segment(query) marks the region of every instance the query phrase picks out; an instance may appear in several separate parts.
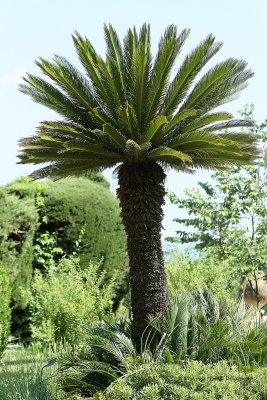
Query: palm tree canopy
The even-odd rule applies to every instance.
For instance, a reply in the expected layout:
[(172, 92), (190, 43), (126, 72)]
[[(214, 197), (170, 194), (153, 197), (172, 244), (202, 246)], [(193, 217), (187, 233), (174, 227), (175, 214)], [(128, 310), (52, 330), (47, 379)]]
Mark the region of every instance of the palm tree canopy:
[(253, 125), (253, 121), (245, 119), (236, 119), (228, 112), (213, 110), (230, 101), (247, 85), (247, 81), (253, 74), (245, 61), (231, 58), (217, 64), (196, 80), (198, 75), (212, 57), (220, 50), (222, 43), (216, 42), (214, 36), (210, 35), (185, 57), (177, 72), (173, 71), (178, 56), (189, 34), (189, 29), (178, 33), (176, 26), (170, 25), (161, 38), (154, 59), (151, 53), (150, 26), (145, 24), (138, 33), (135, 28), (129, 29), (122, 44), (112, 26), (104, 26), (105, 38), (107, 47), (105, 59), (98, 55), (90, 41), (76, 32), (72, 37), (80, 60), (85, 70), (85, 75), (63, 57), (55, 56), (52, 62), (39, 58), (36, 62), (48, 80), (29, 74), (24, 78), (25, 84), (20, 85), (20, 90), (31, 96), (33, 100), (46, 106), (57, 112), (63, 119), (59, 121), (43, 121), (37, 129), (36, 135), (19, 140), (21, 146), (20, 163), (49, 164), (35, 171), (32, 176), (39, 179), (48, 176), (57, 178), (80, 173), (90, 169), (100, 170), (122, 163), (137, 163), (145, 161), (156, 161), (164, 167), (170, 167), (183, 171), (191, 171), (197, 168), (224, 168), (236, 164), (251, 164), (258, 158), (257, 136), (241, 129)]

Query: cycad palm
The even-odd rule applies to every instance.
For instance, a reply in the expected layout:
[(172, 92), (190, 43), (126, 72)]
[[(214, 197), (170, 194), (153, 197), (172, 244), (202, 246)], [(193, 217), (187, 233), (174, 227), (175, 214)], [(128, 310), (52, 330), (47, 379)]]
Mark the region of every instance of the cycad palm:
[(195, 82), (196, 77), (207, 63), (223, 46), (211, 34), (204, 40), (185, 58), (171, 81), (170, 76), (176, 60), (189, 33), (187, 29), (178, 34), (175, 26), (169, 26), (160, 41), (156, 57), (152, 60), (150, 40), (150, 28), (145, 24), (139, 32), (129, 29), (122, 46), (112, 25), (104, 28), (107, 48), (105, 61), (97, 54), (90, 41), (76, 33), (73, 38), (78, 55), (86, 74), (81, 73), (63, 57), (55, 56), (53, 62), (40, 58), (36, 63), (52, 82), (28, 74), (20, 89), (36, 101), (56, 111), (63, 119), (59, 121), (43, 121), (38, 128), (36, 135), (19, 141), (23, 151), (20, 156), (20, 163), (49, 164), (33, 173), (33, 178), (59, 178), (83, 173), (92, 169), (102, 170), (108, 167), (118, 166), (119, 188), (117, 192), (121, 204), (123, 221), (126, 230), (130, 263), (130, 282), (132, 293), (132, 308), (135, 334), (140, 336), (147, 323), (148, 315), (163, 315), (167, 305), (166, 281), (160, 233), (163, 213), (165, 169), (170, 167), (176, 170), (191, 172), (198, 168), (224, 168), (232, 165), (253, 163), (257, 156), (256, 137), (239, 129), (253, 124), (250, 120), (234, 119), (230, 113), (212, 110), (230, 100), (247, 85), (247, 80), (254, 74), (246, 68), (246, 61), (230, 58), (216, 65)]

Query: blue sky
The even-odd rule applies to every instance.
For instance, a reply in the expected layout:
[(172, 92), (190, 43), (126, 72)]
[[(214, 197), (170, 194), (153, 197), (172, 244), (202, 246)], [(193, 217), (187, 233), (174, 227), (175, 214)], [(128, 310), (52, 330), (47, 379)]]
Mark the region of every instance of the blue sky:
[[(111, 22), (122, 38), (128, 27), (135, 25), (139, 27), (144, 22), (150, 22), (152, 31), (152, 42), (155, 49), (161, 35), (168, 24), (173, 23), (181, 29), (191, 27), (191, 33), (183, 55), (195, 46), (209, 33), (213, 33), (219, 41), (225, 42), (223, 48), (208, 66), (231, 56), (245, 59), (255, 73), (248, 88), (241, 94), (240, 98), (223, 107), (234, 114), (248, 102), (255, 103), (255, 117), (259, 122), (267, 117), (267, 70), (266, 66), (267, 56), (267, 2), (263, 0), (250, 1), (246, 0), (226, 0), (218, 2), (207, 0), (190, 0), (184, 1), (176, 0), (139, 0), (131, 1), (115, 0), (111, 1), (103, 0), (93, 1), (87, 0), (48, 0), (44, 1), (34, 0), (0, 0), (0, 32), (1, 48), (0, 81), (1, 138), (0, 155), (0, 184), (4, 184), (33, 170), (30, 166), (16, 165), (16, 155), (18, 151), (17, 140), (22, 137), (32, 135), (39, 121), (55, 117), (52, 112), (35, 103), (18, 91), (17, 87), (25, 72), (39, 73), (33, 61), (39, 56), (50, 58), (55, 54), (63, 55), (76, 65), (79, 66), (70, 35), (76, 30), (90, 38), (99, 53), (103, 55), (105, 50), (103, 35), (103, 22)], [(210, 173), (200, 171), (194, 177), (172, 172), (168, 174), (167, 187), (178, 195), (182, 194), (185, 187), (194, 187), (199, 180), (209, 180)], [(163, 236), (174, 234), (175, 226), (171, 219), (177, 216), (178, 210), (167, 201), (165, 208), (164, 231)], [(116, 182), (112, 180), (112, 190), (116, 188)], [(111, 170), (106, 175), (111, 179)]]

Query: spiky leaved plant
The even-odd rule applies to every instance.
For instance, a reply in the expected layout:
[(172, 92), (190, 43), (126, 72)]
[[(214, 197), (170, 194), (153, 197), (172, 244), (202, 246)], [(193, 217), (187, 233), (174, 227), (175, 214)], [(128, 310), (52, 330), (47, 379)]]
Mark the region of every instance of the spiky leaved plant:
[(98, 55), (89, 40), (75, 33), (73, 39), (80, 60), (85, 70), (85, 76), (63, 57), (55, 56), (52, 63), (40, 57), (36, 62), (44, 74), (50, 78), (51, 82), (30, 74), (24, 78), (26, 84), (21, 85), (21, 91), (31, 96), (33, 100), (54, 110), (64, 118), (59, 121), (45, 121), (40, 123), (36, 135), (20, 140), (21, 148), (20, 163), (49, 164), (31, 174), (35, 179), (47, 177), (58, 178), (81, 174), (89, 170), (102, 170), (109, 167), (117, 166), (119, 185), (117, 193), (122, 209), (121, 213), (127, 236), (130, 265), (130, 279), (133, 322), (136, 338), (141, 336), (149, 316), (162, 316), (168, 304), (163, 256), (160, 233), (163, 214), (165, 169), (170, 168), (180, 171), (191, 172), (198, 168), (218, 169), (236, 165), (253, 163), (258, 155), (255, 135), (243, 132), (242, 128), (253, 124), (251, 120), (235, 119), (229, 112), (212, 110), (229, 101), (245, 87), (252, 74), (245, 61), (231, 58), (216, 65), (195, 82), (196, 77), (212, 57), (220, 50), (222, 43), (216, 41), (212, 35), (207, 36), (182, 62), (172, 80), (170, 76), (176, 60), (189, 34), (189, 29), (179, 33), (174, 25), (169, 26), (160, 40), (156, 56), (152, 60), (149, 25), (144, 24), (138, 34), (135, 28), (128, 30), (122, 46), (115, 31), (111, 25), (104, 27), (107, 49), (105, 59)]

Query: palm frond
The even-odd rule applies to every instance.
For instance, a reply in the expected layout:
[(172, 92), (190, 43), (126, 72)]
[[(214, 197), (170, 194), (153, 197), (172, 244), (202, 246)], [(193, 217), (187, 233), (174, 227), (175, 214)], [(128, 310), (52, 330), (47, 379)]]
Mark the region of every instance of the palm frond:
[(193, 81), (197, 75), (214, 54), (215, 55), (218, 52), (222, 45), (223, 44), (219, 42), (215, 42), (215, 38), (210, 34), (199, 46), (188, 55), (179, 70), (171, 84), (166, 94), (163, 105), (162, 104), (161, 112), (163, 115), (170, 114), (176, 110), (178, 106), (184, 98)]
[(186, 154), (181, 152), (182, 151), (177, 151), (167, 147), (162, 146), (153, 150), (148, 153), (148, 158), (152, 158), (151, 159), (158, 157), (162, 158), (163, 157), (174, 157), (179, 159), (182, 161), (192, 162), (192, 161), (191, 157)]
[(72, 100), (51, 84), (42, 79), (28, 73), (24, 80), (28, 85), (23, 84), (19, 85), (20, 91), (28, 95), (36, 102), (42, 104), (56, 112), (64, 117), (68, 121), (80, 124), (86, 127), (90, 126), (92, 128), (98, 127), (97, 123), (91, 118), (86, 109), (80, 106), (79, 104)]
[(215, 100), (211, 98), (216, 94), (219, 93), (220, 88), (228, 82), (229, 87), (233, 83), (233, 79), (239, 77), (239, 79), (235, 81), (235, 85), (239, 84), (240, 79), (242, 80), (249, 77), (249, 75), (245, 69), (247, 65), (246, 61), (230, 58), (225, 61), (218, 64), (207, 72), (200, 80), (195, 86), (191, 92), (188, 96), (183, 106), (185, 108), (194, 108), (197, 104), (200, 109), (206, 109), (209, 101)]
[(140, 34), (138, 40), (138, 45), (133, 53), (132, 67), (131, 71), (133, 84), (132, 91), (133, 89), (132, 96), (133, 102), (137, 118), (139, 128), (141, 132), (147, 126), (144, 126), (144, 117), (146, 114), (147, 105), (148, 101), (149, 79), (151, 70), (151, 54), (150, 31), (150, 26), (145, 24), (144, 24), (140, 30)]
[(167, 28), (158, 45), (158, 51), (156, 55), (153, 68), (151, 71), (151, 76), (149, 86), (148, 106), (147, 113), (147, 119), (148, 121), (155, 117), (159, 111), (162, 101), (164, 98), (167, 88), (169, 77), (175, 61), (181, 50), (189, 34), (189, 30), (184, 29), (177, 37), (177, 28), (173, 25), (167, 26)]

